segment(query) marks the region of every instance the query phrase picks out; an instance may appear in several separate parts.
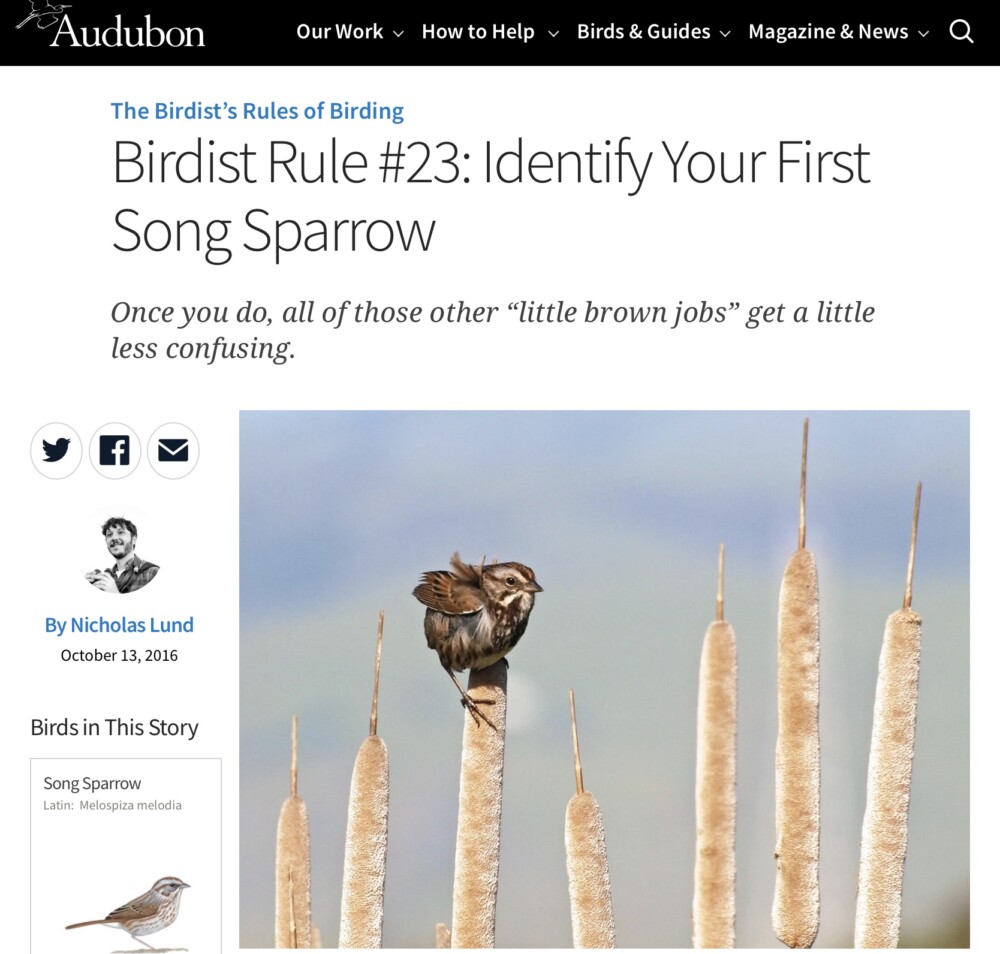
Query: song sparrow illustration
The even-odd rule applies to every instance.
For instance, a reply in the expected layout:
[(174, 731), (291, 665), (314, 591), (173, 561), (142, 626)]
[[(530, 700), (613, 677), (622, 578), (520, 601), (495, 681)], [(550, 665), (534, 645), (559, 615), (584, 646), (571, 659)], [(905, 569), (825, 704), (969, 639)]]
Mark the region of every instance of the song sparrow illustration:
[(452, 571), (439, 570), (425, 572), (412, 594), (427, 607), (424, 625), (428, 647), (437, 651), (440, 661), (461, 694), (463, 703), (478, 724), (479, 717), (495, 728), (459, 683), (453, 673), (467, 669), (482, 669), (505, 657), (524, 634), (534, 602), (535, 594), (542, 591), (531, 568), (516, 562), (473, 565), (463, 563), (456, 552), (451, 559)]
[(167, 876), (156, 881), (150, 890), (112, 911), (106, 918), (67, 925), (66, 930), (96, 924), (122, 928), (135, 940), (154, 951), (152, 947), (138, 936), (153, 934), (171, 925), (177, 919), (182, 891), (190, 886), (178, 878)]

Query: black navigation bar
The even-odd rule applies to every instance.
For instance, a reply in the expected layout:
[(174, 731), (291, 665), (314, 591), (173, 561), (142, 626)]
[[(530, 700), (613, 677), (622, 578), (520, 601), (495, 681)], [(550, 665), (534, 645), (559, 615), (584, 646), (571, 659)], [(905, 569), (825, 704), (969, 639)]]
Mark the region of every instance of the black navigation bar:
[(776, 16), (767, 5), (736, 16), (703, 15), (701, 5), (673, 5), (657, 19), (620, 5), (607, 4), (604, 16), (538, 16), (530, 11), (498, 5), (488, 13), (440, 14), (422, 10), (397, 17), (371, 5), (297, 4), (261, 15), (246, 7), (185, 2), (77, 0), (67, 4), (32, 0), (16, 0), (6, 6), (7, 24), (0, 24), (4, 63), (26, 65), (208, 65), (303, 66), (418, 65), (471, 66), (501, 65), (634, 66), (806, 65), (953, 66), (998, 65), (997, 16), (957, 7), (886, 14), (873, 6), (834, 14), (827, 8)]

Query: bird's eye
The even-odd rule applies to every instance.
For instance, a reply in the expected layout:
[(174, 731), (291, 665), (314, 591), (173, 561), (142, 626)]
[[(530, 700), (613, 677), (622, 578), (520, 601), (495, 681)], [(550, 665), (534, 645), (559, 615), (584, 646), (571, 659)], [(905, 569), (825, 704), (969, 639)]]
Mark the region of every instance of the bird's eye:
[(516, 583), (516, 579), (512, 576), (508, 576), (505, 580), (505, 584), (510, 587), (513, 587)]

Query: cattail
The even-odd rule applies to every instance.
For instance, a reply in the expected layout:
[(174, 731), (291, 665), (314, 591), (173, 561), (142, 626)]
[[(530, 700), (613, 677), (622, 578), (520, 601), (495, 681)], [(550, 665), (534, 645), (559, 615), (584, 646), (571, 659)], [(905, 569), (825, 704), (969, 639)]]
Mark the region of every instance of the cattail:
[(907, 841), (908, 813), (914, 744), (921, 637), (921, 617), (911, 609), (912, 581), (921, 490), (918, 482), (912, 523), (907, 578), (902, 608), (888, 616), (879, 662), (861, 849), (861, 860), (855, 931), (855, 948), (895, 948), (898, 943), (901, 916), (903, 872)]
[(439, 922), (435, 926), (435, 948), (451, 948), (451, 932), (447, 925)]
[(493, 727), (478, 723), (467, 709), (465, 718), (459, 800), (459, 811), (453, 901), (452, 947), (465, 948), (489, 948), (494, 946), (496, 902), (498, 884), (503, 768), (506, 715), (507, 663), (501, 660), (488, 667), (470, 671), (468, 690), (480, 707), (488, 706)]
[(305, 949), (311, 946), (310, 847), (308, 815), (304, 801), (297, 793), (297, 717), (292, 718), (292, 748), (290, 794), (283, 803), (278, 822), (276, 859), (276, 901), (275, 948)]
[(597, 802), (592, 793), (584, 790), (577, 732), (574, 691), (570, 690), (571, 719), (576, 779), (576, 792), (567, 805), (565, 835), (574, 948), (615, 948), (615, 927), (611, 896), (611, 889), (602, 816)]
[(779, 605), (778, 673), (778, 737), (776, 753), (776, 883), (771, 922), (777, 938), (789, 947), (806, 948), (813, 944), (819, 927), (819, 826), (820, 792), (819, 718), (819, 602), (816, 564), (812, 553), (805, 547), (805, 501), (808, 418), (803, 427), (798, 548), (787, 565), (782, 582)]
[(374, 685), (368, 737), (362, 743), (355, 763), (350, 790), (341, 909), (340, 948), (377, 948), (381, 946), (382, 936), (386, 854), (388, 833), (389, 764), (385, 743), (377, 734), (377, 704), (384, 615), (380, 610), (378, 624)]
[(697, 836), (693, 914), (693, 945), (699, 948), (730, 948), (735, 943), (735, 872), (737, 670), (734, 628), (723, 618), (724, 549), (720, 544), (716, 618), (706, 630), (700, 664), (697, 724), (696, 788), (696, 816)]

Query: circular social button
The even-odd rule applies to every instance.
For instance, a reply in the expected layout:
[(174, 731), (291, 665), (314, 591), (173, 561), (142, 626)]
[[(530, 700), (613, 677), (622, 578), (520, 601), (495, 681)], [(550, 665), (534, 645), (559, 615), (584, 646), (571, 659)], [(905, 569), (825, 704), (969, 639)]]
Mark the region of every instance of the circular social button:
[(170, 479), (175, 479), (187, 476), (196, 466), (199, 456), (199, 445), (196, 437), (192, 430), (181, 423), (168, 423), (160, 426), (153, 433), (147, 445), (147, 458), (151, 466), (160, 476)]
[(82, 443), (74, 429), (63, 423), (55, 422), (44, 426), (37, 431), (31, 441), (30, 454), (33, 465), (43, 476), (55, 479), (61, 479), (73, 473), (79, 465), (83, 455)]
[(141, 457), (141, 445), (138, 437), (134, 431), (126, 425), (118, 422), (112, 422), (103, 426), (93, 435), (90, 445), (90, 456), (92, 464), (101, 475), (113, 479), (120, 479), (132, 473), (138, 465)]

